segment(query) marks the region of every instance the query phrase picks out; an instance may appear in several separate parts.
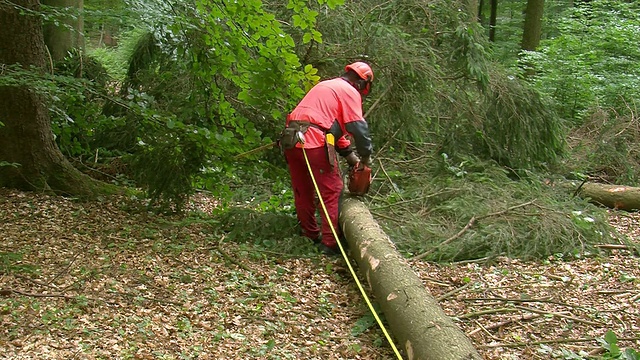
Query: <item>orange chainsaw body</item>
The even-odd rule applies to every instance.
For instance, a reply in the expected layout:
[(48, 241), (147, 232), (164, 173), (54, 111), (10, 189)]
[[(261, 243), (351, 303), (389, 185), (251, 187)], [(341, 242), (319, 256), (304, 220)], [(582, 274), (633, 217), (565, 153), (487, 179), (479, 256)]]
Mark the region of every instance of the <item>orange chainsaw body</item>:
[(361, 167), (359, 163), (352, 167), (350, 171), (348, 179), (348, 189), (351, 194), (360, 196), (365, 195), (368, 191), (372, 180), (371, 173), (371, 169), (367, 165)]

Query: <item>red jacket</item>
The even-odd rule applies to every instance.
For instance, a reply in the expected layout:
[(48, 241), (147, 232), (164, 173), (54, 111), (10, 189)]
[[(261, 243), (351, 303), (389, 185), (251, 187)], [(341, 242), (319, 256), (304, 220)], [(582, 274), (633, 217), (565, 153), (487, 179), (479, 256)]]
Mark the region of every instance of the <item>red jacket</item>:
[(310, 127), (305, 134), (305, 148), (317, 148), (325, 145), (325, 132), (331, 132), (337, 140), (335, 145), (338, 152), (343, 156), (348, 155), (351, 151), (349, 140), (344, 137), (348, 134), (352, 136), (356, 144), (356, 149), (360, 156), (369, 156), (372, 152), (372, 143), (369, 133), (368, 126), (362, 114), (362, 98), (359, 92), (345, 79), (339, 77), (323, 81), (314, 86), (287, 117), (287, 125), (292, 120), (307, 121), (319, 127)]

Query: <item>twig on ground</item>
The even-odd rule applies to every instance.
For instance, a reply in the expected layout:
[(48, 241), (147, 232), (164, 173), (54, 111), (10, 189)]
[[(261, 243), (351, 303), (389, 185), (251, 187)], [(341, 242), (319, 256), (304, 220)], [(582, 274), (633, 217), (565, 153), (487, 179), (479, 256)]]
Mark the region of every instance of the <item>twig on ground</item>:
[(460, 292), (465, 289), (471, 285), (471, 282), (469, 282), (464, 285), (446, 293), (442, 295), (436, 299), (438, 302), (442, 301)]
[(371, 211), (372, 214), (378, 217), (385, 218), (385, 219), (400, 223), (407, 222), (404, 220), (396, 218), (383, 214), (377, 212)]
[(81, 253), (86, 254), (86, 246), (85, 246), (82, 251), (75, 254), (67, 266), (50, 280), (49, 279), (48, 284), (51, 284), (70, 269), (73, 264), (78, 257)]
[(58, 287), (54, 284), (45, 283), (20, 274), (14, 274), (12, 275), (20, 279), (28, 281), (41, 286), (46, 287), (53, 289), (58, 290)]
[(137, 294), (133, 294), (124, 292), (118, 292), (120, 291), (116, 292), (113, 292), (117, 295), (120, 295), (131, 298), (141, 298), (150, 301), (167, 304), (179, 306), (183, 306), (184, 304), (168, 300), (151, 297)]
[(62, 298), (72, 300), (76, 299), (76, 296), (71, 296), (63, 294), (57, 293), (52, 294), (36, 293), (32, 293), (24, 292), (19, 290), (11, 289), (4, 289), (0, 290), (0, 296), (8, 296), (12, 293), (18, 294), (23, 296), (32, 297), (47, 297)]
[(593, 247), (604, 249), (615, 250), (626, 250), (640, 254), (640, 250), (636, 247), (631, 247), (627, 245), (621, 244), (597, 244)]
[(467, 313), (457, 317), (459, 319), (468, 319), (484, 315), (494, 314), (499, 313), (515, 312), (519, 311), (513, 308), (496, 308), (494, 309), (490, 309), (473, 312)]
[(499, 322), (492, 324), (488, 326), (481, 326), (481, 328), (477, 328), (466, 335), (471, 336), (478, 332), (482, 330), (491, 330), (499, 328), (510, 324), (514, 322), (531, 320), (543, 316), (540, 314), (526, 314), (526, 315), (515, 317)]
[(2, 289), (0, 292), (0, 296), (9, 296), (13, 293), (24, 296), (28, 297), (45, 298), (49, 297), (50, 298), (62, 298), (68, 300), (77, 300), (79, 296), (83, 296), (88, 300), (98, 302), (102, 302), (110, 304), (115, 304), (115, 303), (103, 299), (84, 296), (85, 295), (78, 295), (72, 296), (59, 293), (50, 294), (38, 293), (32, 293), (24, 292), (19, 290), (11, 289)]
[(508, 298), (494, 297), (492, 298), (464, 298), (459, 300), (464, 301), (498, 301), (505, 302), (522, 303), (533, 302), (546, 303), (564, 306), (567, 307), (577, 308), (581, 306), (573, 305), (549, 299), (534, 299), (536, 298), (528, 299), (518, 299)]
[(546, 311), (522, 306), (517, 306), (516, 304), (515, 308), (520, 310), (527, 311), (544, 315), (551, 315), (557, 317), (582, 323), (589, 325), (597, 326), (601, 326), (601, 323), (570, 316), (559, 313)]
[[(586, 338), (581, 338), (573, 339), (569, 338), (545, 340), (530, 342), (504, 343), (491, 344), (481, 345), (477, 346), (477, 348), (485, 349), (490, 348), (496, 348), (505, 347), (509, 348), (516, 347), (523, 347), (535, 345), (550, 344), (561, 344), (570, 343), (587, 342), (596, 341), (599, 339), (595, 337), (590, 337)], [(618, 338), (617, 341), (635, 341), (640, 340), (640, 337), (636, 337), (632, 338)]]
[(414, 260), (418, 260), (423, 258), (427, 256), (433, 252), (441, 246), (443, 246), (449, 243), (463, 235), (469, 228), (473, 226), (477, 218), (473, 215), (472, 217), (464, 228), (459, 231), (458, 233), (447, 239), (443, 242), (439, 244), (431, 249), (418, 255), (413, 257), (412, 259)]
[(225, 252), (222, 249), (221, 245), (225, 238), (225, 236), (223, 235), (215, 248), (215, 250), (219, 253), (228, 261), (251, 273), (253, 273), (252, 269), (251, 269), (246, 265), (238, 261), (237, 261)]
[(501, 339), (492, 334), (489, 330), (490, 329), (485, 328), (479, 321), (475, 320), (473, 321), (479, 326), (476, 330), (481, 331), (479, 330), (483, 330), (488, 336), (497, 341), (502, 341), (505, 339)]

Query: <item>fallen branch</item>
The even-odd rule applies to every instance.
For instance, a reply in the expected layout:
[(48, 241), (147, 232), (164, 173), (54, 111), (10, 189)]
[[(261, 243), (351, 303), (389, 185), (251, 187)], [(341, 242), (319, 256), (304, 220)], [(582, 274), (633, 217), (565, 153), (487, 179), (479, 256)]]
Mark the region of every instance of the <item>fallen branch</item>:
[(468, 282), (468, 283), (451, 291), (448, 292), (437, 298), (435, 299), (439, 302), (444, 300), (460, 292), (465, 289), (471, 285), (471, 282)]
[(397, 186), (393, 181), (389, 175), (386, 171), (381, 160), (379, 158), (378, 161), (381, 169), (386, 177), (390, 183), (393, 190), (397, 193), (400, 198), (404, 201), (404, 199), (402, 196), (401, 192), (399, 191)]
[(0, 296), (9, 296), (13, 293), (24, 296), (28, 297), (45, 298), (60, 298), (68, 300), (76, 300), (81, 296), (91, 301), (99, 302), (103, 302), (109, 304), (116, 304), (115, 302), (111, 302), (103, 299), (90, 297), (82, 295), (78, 295), (74, 296), (57, 293), (50, 294), (38, 293), (32, 293), (24, 292), (19, 290), (11, 289), (2, 289), (0, 292)]
[(224, 251), (222, 250), (221, 245), (225, 238), (225, 236), (223, 235), (215, 248), (216, 251), (221, 254), (224, 259), (251, 273), (253, 273), (252, 269), (240, 262), (235, 260)]
[(477, 328), (466, 335), (471, 336), (480, 331), (485, 330), (493, 330), (510, 324), (514, 322), (530, 320), (543, 316), (540, 314), (526, 314), (526, 315), (515, 317), (496, 323), (492, 324), (488, 326), (482, 326), (481, 328)]
[(581, 306), (572, 305), (565, 303), (548, 299), (534, 299), (536, 298), (528, 299), (519, 299), (507, 298), (495, 297), (493, 298), (464, 298), (459, 300), (466, 301), (499, 301), (503, 302), (524, 303), (533, 302), (546, 303), (564, 306), (568, 307), (577, 308)]
[(640, 253), (639, 249), (635, 247), (631, 247), (627, 245), (621, 244), (597, 244), (593, 247), (604, 249), (615, 250), (628, 250), (633, 252)]
[(406, 200), (399, 201), (394, 203), (375, 207), (373, 207), (369, 210), (372, 211), (379, 210), (387, 208), (398, 205), (405, 204), (417, 201), (428, 199), (432, 197), (450, 192), (454, 192), (459, 190), (461, 189), (447, 189), (445, 190), (439, 191), (435, 193), (424, 196), (414, 198)]
[(477, 217), (473, 216), (472, 217), (464, 228), (458, 232), (458, 233), (451, 237), (445, 240), (445, 241), (429, 250), (418, 255), (413, 257), (412, 260), (418, 260), (423, 258), (427, 256), (433, 252), (441, 246), (443, 246), (449, 243), (463, 235), (470, 227), (474, 225), (476, 218)]
[(533, 204), (536, 201), (534, 200), (528, 202), (512, 206), (504, 210), (476, 217), (477, 216), (472, 216), (468, 223), (458, 233), (447, 239), (443, 242), (435, 246), (431, 249), (413, 257), (412, 260), (418, 260), (423, 258), (427, 256), (432, 253), (440, 247), (445, 245), (451, 242), (460, 237), (479, 220), (493, 216), (501, 215), (515, 209)]
[(515, 308), (518, 309), (544, 315), (552, 315), (552, 316), (566, 319), (582, 323), (589, 325), (597, 326), (601, 326), (602, 324), (598, 322), (595, 322), (579, 318), (558, 313), (554, 312), (550, 312), (542, 310), (521, 306), (516, 305)]
[(13, 293), (29, 297), (45, 297), (62, 298), (66, 299), (75, 300), (77, 296), (71, 296), (58, 293), (51, 294), (37, 293), (29, 293), (18, 290), (12, 289), (4, 289), (0, 290), (0, 296), (9, 296)]
[(517, 310), (513, 308), (498, 308), (496, 309), (490, 309), (473, 312), (461, 315), (462, 316), (457, 316), (458, 319), (468, 319), (479, 316), (493, 314), (500, 313), (513, 312), (517, 312)]
[(57, 274), (51, 279), (49, 280), (48, 284), (52, 284), (56, 280), (65, 273), (67, 273), (80, 254), (86, 254), (86, 247), (85, 245), (82, 252), (79, 252), (75, 254), (74, 255), (69, 263), (64, 269)]
[(13, 274), (13, 276), (23, 280), (29, 281), (37, 285), (50, 288), (52, 289), (59, 290), (59, 288), (54, 284), (45, 283), (31, 278), (29, 277), (18, 274)]
[[(550, 344), (577, 343), (582, 342), (586, 342), (597, 341), (601, 338), (591, 337), (586, 338), (570, 339), (571, 338), (560, 339), (544, 340), (532, 342), (503, 343), (492, 344), (482, 345), (476, 347), (485, 349), (489, 348), (496, 348), (505, 347), (509, 348), (518, 347), (523, 347), (535, 345)], [(617, 338), (618, 341), (635, 341), (640, 340), (640, 337), (635, 337), (631, 338)]]

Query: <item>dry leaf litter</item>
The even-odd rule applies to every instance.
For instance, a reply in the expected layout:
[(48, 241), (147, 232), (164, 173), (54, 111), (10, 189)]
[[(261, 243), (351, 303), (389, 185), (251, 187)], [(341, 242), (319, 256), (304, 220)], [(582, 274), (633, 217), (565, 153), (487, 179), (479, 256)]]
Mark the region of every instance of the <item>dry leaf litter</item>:
[[(21, 271), (0, 272), (0, 359), (396, 359), (395, 355), (371, 317), (342, 260), (323, 257), (293, 258), (271, 254), (256, 257), (256, 251), (212, 233), (200, 223), (177, 226), (174, 218), (128, 211), (126, 200), (115, 198), (89, 204), (58, 197), (0, 189), (0, 253), (23, 254), (10, 262)], [(612, 329), (619, 337), (619, 347), (640, 349), (640, 260), (631, 250), (611, 250), (604, 256), (567, 261), (556, 257), (535, 264), (505, 258), (496, 264), (464, 263), (441, 265), (418, 261), (409, 262), (433, 296), (468, 336), (485, 359), (550, 359), (560, 351), (597, 355), (603, 350), (596, 339)], [(611, 223), (635, 242), (640, 241), (639, 213), (611, 212)], [(206, 212), (216, 205), (213, 200), (200, 196), (196, 205)]]

